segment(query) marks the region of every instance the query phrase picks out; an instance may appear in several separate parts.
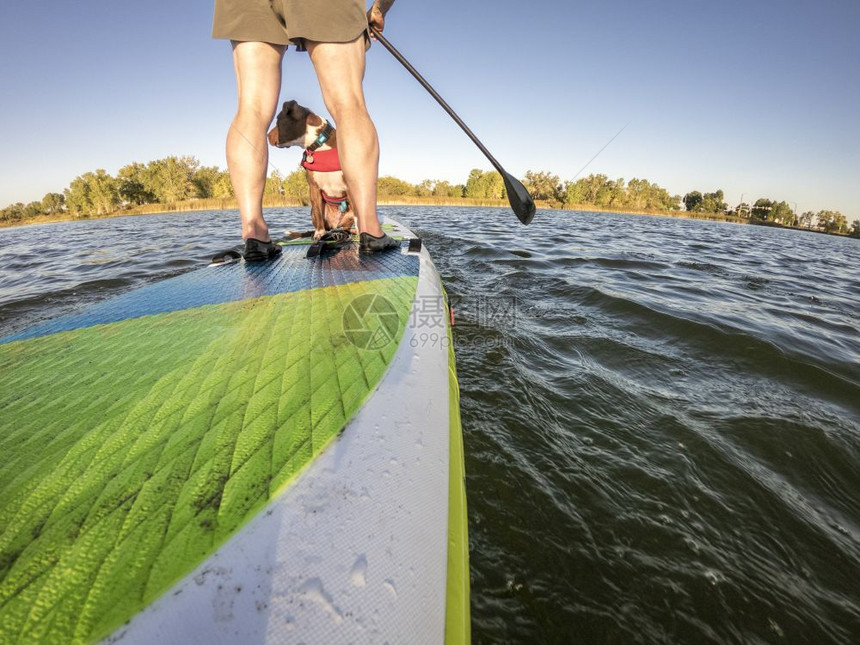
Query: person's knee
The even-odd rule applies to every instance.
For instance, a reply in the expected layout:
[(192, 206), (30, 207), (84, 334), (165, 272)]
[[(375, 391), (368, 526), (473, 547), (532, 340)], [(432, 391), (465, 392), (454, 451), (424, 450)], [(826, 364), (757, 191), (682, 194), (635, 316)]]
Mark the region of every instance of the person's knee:
[(270, 107), (252, 103), (240, 104), (234, 118), (234, 124), (241, 125), (246, 128), (254, 130), (267, 130), (274, 116), (274, 111)]
[(360, 96), (349, 94), (333, 96), (326, 97), (326, 106), (336, 123), (339, 124), (346, 120), (370, 120), (366, 106), (363, 100)]

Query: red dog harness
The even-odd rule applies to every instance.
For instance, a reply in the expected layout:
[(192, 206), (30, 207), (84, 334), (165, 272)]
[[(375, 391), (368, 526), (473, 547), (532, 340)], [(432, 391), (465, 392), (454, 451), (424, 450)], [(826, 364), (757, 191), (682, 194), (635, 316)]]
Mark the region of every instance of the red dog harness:
[[(307, 149), (304, 153), (301, 166), (308, 170), (320, 172), (333, 172), (342, 170), (340, 165), (338, 153), (336, 148), (331, 148), (324, 151)], [(338, 198), (334, 198), (327, 195), (321, 191), (322, 198), (327, 203), (338, 206), (340, 212), (343, 213), (349, 208), (349, 204), (345, 195)]]
[(332, 148), (322, 151), (323, 150), (312, 151), (309, 149), (304, 152), (301, 166), (309, 170), (324, 172), (342, 171), (338, 153), (337, 148)]

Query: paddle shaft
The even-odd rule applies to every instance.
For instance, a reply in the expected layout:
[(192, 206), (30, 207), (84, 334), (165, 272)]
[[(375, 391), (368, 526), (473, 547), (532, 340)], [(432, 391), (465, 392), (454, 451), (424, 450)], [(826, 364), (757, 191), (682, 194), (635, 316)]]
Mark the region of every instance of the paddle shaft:
[(496, 169), (499, 172), (503, 175), (509, 175), (505, 170), (470, 129), (439, 94), (384, 36), (375, 28), (372, 26), (369, 28), (373, 35), (413, 76), (432, 96), (471, 139)]

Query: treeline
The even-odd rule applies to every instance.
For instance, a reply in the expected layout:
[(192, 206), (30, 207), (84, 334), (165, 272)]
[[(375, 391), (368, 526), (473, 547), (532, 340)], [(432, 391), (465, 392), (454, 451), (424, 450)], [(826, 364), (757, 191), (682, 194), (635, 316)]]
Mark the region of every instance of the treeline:
[[(100, 217), (151, 204), (171, 204), (191, 200), (216, 199), (229, 199), (235, 197), (228, 172), (213, 166), (203, 166), (193, 156), (171, 156), (144, 164), (136, 162), (123, 167), (114, 176), (101, 169), (76, 177), (64, 191), (47, 193), (40, 201), (12, 204), (0, 210), (0, 222), (18, 222), (42, 216), (66, 214), (74, 218)], [(379, 192), (381, 197), (394, 197), (404, 195), (456, 197), (493, 192), (485, 186), (490, 182), (489, 172), (483, 178), (477, 170), (466, 185), (452, 185), (445, 181), (427, 180), (416, 186), (393, 177), (380, 177)], [(265, 187), (265, 196), (279, 196), (304, 205), (309, 203), (308, 187), (304, 169), (298, 169), (285, 176), (275, 170), (268, 176)], [(504, 189), (499, 175), (498, 181), (502, 188), (502, 197)]]
[(201, 166), (196, 158), (188, 156), (172, 156), (145, 164), (136, 162), (123, 167), (113, 176), (101, 169), (76, 177), (62, 193), (47, 193), (41, 201), (13, 204), (0, 211), (0, 221), (14, 221), (32, 218), (41, 215), (53, 215), (65, 212), (75, 218), (84, 218), (108, 215), (130, 207), (156, 203), (169, 203), (198, 198), (218, 198), (231, 197), (233, 193), (228, 173), (216, 167)]
[[(594, 175), (574, 181), (562, 182), (557, 176), (547, 172), (527, 171), (521, 181), (534, 199), (542, 202), (547, 208), (569, 208), (584, 206), (603, 208), (662, 211), (679, 209), (680, 196), (672, 196), (664, 189), (643, 179), (632, 179), (628, 184), (622, 179), (611, 180), (605, 175)], [(430, 196), (504, 200), (507, 196), (502, 176), (498, 172), (473, 169), (465, 184), (452, 185), (447, 182), (427, 180), (415, 185), (392, 177), (380, 178), (379, 194), (383, 197), (402, 196), (425, 197)]]
[(732, 208), (725, 202), (723, 190), (718, 190), (712, 193), (704, 193), (693, 191), (684, 195), (683, 202), (688, 212), (723, 213), (729, 216), (745, 218), (785, 226), (811, 229), (815, 228), (830, 233), (848, 234), (860, 238), (860, 220), (855, 220), (850, 227), (845, 216), (838, 211), (822, 210), (817, 212), (807, 211), (798, 215), (788, 202), (774, 200), (767, 198), (760, 198), (751, 204), (743, 202)]
[[(234, 195), (228, 172), (214, 166), (203, 166), (193, 156), (172, 156), (144, 164), (135, 162), (122, 167), (114, 177), (102, 169), (76, 177), (62, 193), (48, 193), (39, 201), (12, 204), (0, 211), (0, 222), (18, 222), (38, 217), (64, 214), (76, 218), (105, 216), (150, 204), (169, 204), (198, 199), (231, 199)], [(611, 179), (603, 173), (565, 182), (552, 173), (527, 171), (521, 181), (533, 198), (548, 208), (590, 208), (651, 212), (680, 211), (682, 207), (690, 213), (714, 213), (788, 226), (815, 228), (833, 233), (849, 233), (860, 238), (860, 220), (856, 220), (850, 228), (845, 217), (837, 211), (806, 212), (798, 216), (787, 202), (761, 198), (752, 204), (742, 203), (732, 209), (726, 204), (722, 189), (711, 193), (692, 191), (682, 198), (645, 179)], [(380, 177), (378, 187), (379, 198), (387, 199), (402, 197), (495, 200), (506, 200), (506, 191), (502, 177), (498, 172), (473, 169), (463, 185), (441, 180), (426, 180), (413, 184), (391, 176)], [(264, 195), (278, 197), (304, 205), (309, 204), (308, 187), (304, 170), (300, 168), (285, 176), (274, 170), (267, 179)]]

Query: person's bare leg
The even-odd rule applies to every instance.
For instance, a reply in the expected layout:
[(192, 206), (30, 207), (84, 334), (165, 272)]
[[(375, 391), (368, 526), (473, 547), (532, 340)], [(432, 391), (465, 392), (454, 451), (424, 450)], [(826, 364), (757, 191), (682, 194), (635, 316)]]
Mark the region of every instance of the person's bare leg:
[(238, 109), (228, 133), (226, 146), (227, 162), (241, 217), (243, 239), (254, 238), (263, 241), (270, 240), (268, 228), (262, 213), (262, 200), (268, 168), (268, 145), (266, 137), (267, 130), (276, 110), (281, 80), (281, 63), (285, 47), (256, 42), (233, 42), (233, 54), (238, 94)]
[(362, 36), (350, 43), (331, 43), (307, 42), (308, 51), (318, 77), (324, 101), (329, 112), (335, 120), (338, 133), (338, 152), (345, 179), (352, 199), (358, 222), (358, 230), (376, 236), (382, 234), (376, 211), (379, 147), (377, 132), (366, 108), (362, 85), (365, 68), (365, 40)]

